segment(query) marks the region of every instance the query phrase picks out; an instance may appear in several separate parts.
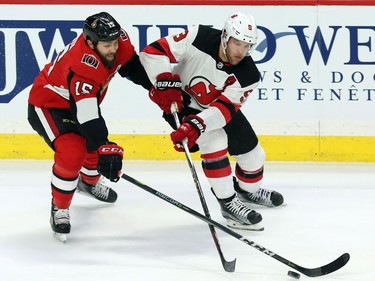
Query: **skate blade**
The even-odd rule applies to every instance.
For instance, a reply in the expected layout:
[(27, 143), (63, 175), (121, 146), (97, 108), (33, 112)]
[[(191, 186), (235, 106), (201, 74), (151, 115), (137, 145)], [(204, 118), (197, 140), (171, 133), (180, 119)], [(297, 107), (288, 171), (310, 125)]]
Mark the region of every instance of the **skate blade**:
[(235, 221), (228, 219), (227, 220), (227, 226), (234, 229), (248, 230), (253, 231), (264, 231), (264, 228), (261, 223), (259, 223), (252, 225), (241, 224)]
[(59, 241), (65, 244), (67, 240), (67, 238), (66, 234), (56, 233), (58, 232), (53, 232), (53, 236)]
[(277, 208), (285, 206), (287, 206), (287, 203), (284, 203), (278, 206), (263, 204), (259, 203), (249, 202), (242, 201), (243, 204), (247, 207), (251, 209), (255, 208), (253, 207), (259, 208), (257, 207), (273, 208)]

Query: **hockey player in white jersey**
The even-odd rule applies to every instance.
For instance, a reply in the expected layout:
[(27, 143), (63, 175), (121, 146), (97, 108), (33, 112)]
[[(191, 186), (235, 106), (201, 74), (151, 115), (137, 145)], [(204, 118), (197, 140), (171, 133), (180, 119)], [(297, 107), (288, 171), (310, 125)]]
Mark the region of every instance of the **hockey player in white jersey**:
[[(171, 133), (171, 138), (177, 151), (184, 151), (181, 142), (186, 138), (191, 152), (200, 151), (202, 160), (202, 168), (220, 205), (222, 214), (227, 220), (228, 226), (241, 229), (262, 230), (262, 215), (252, 209), (255, 204), (271, 207), (280, 206), (284, 200), (282, 195), (275, 191), (261, 188), (265, 158), (265, 153), (252, 127), (240, 109), (259, 82), (259, 72), (250, 54), (254, 50), (257, 43), (257, 27), (252, 16), (238, 12), (229, 15), (222, 30), (201, 25), (193, 27), (177, 35), (169, 35), (154, 42), (144, 48), (140, 54), (140, 59), (153, 85), (149, 93), (150, 98), (163, 110), (163, 117), (176, 130)], [(176, 102), (179, 109), (179, 117), (182, 123), (177, 129), (170, 110), (171, 102)], [(233, 177), (228, 154), (234, 156), (236, 163)]]

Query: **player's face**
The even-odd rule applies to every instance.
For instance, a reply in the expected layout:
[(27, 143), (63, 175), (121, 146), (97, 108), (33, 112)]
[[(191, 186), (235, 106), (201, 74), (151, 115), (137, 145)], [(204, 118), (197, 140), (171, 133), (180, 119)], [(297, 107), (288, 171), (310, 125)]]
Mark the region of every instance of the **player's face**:
[(247, 54), (250, 48), (251, 48), (251, 44), (238, 40), (232, 37), (228, 40), (226, 51), (226, 56), (229, 63), (233, 65), (236, 65), (243, 60), (243, 59)]
[(118, 45), (118, 41), (117, 39), (115, 40), (106, 42), (102, 41), (99, 41), (95, 48), (94, 48), (99, 56), (100, 56), (102, 61), (104, 65), (108, 68), (112, 67), (115, 61), (117, 56)]

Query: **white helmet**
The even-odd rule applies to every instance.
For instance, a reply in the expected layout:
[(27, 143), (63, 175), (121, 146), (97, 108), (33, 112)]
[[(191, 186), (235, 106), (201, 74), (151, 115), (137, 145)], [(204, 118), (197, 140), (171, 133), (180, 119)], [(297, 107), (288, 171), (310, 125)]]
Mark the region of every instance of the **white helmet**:
[(238, 12), (235, 12), (229, 16), (224, 25), (222, 33), (222, 42), (224, 49), (224, 53), (227, 46), (227, 42), (229, 41), (230, 37), (232, 37), (238, 40), (252, 44), (248, 52), (248, 56), (254, 50), (257, 43), (258, 33), (256, 24), (252, 16)]

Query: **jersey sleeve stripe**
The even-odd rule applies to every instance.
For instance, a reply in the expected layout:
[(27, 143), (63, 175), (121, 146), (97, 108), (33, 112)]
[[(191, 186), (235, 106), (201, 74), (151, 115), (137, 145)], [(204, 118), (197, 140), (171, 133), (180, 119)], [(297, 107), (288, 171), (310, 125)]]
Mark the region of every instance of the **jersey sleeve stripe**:
[(224, 117), (226, 121), (227, 124), (238, 110), (239, 110), (240, 106), (235, 105), (228, 101), (226, 101), (224, 97), (220, 96), (219, 97), (216, 101), (212, 102), (210, 106), (212, 106), (218, 108), (221, 113)]
[(160, 55), (167, 56), (169, 59), (171, 63), (176, 63), (177, 61), (171, 51), (168, 43), (165, 38), (162, 38), (150, 44), (149, 46), (145, 47), (143, 51), (142, 52), (153, 55)]

